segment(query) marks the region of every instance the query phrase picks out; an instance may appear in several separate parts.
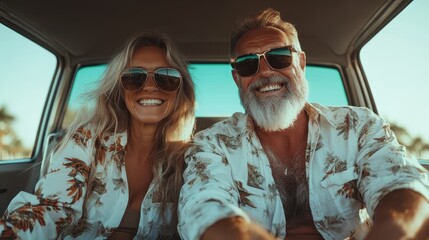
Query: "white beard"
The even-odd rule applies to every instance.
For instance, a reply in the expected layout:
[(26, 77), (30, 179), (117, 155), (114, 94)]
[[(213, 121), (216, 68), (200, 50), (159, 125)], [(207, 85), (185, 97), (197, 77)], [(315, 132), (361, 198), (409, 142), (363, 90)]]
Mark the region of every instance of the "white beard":
[[(253, 119), (257, 125), (267, 131), (278, 131), (291, 127), (304, 107), (308, 96), (308, 84), (305, 78), (291, 80), (284, 76), (272, 76), (268, 78), (261, 78), (251, 83), (246, 91), (243, 91), (240, 87), (239, 91), (241, 102), (246, 111)], [(283, 83), (287, 90), (287, 92), (283, 95), (276, 95), (262, 98), (254, 94), (254, 89), (268, 83)]]

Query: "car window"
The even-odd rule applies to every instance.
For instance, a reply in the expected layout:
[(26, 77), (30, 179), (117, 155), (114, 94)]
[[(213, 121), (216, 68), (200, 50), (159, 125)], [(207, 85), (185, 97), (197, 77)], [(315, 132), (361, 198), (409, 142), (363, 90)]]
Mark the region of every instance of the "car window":
[(0, 24), (0, 87), (0, 160), (13, 160), (17, 159), (30, 158), (32, 153), (44, 106), (50, 85), (56, 68), (57, 62), (55, 55), (33, 42), (2, 24)]
[(83, 97), (83, 94), (88, 92), (94, 88), (106, 69), (106, 65), (105, 64), (101, 65), (87, 66), (79, 69), (76, 74), (73, 82), (68, 100), (68, 104), (66, 109), (66, 113), (62, 123), (62, 128), (67, 128), (73, 119), (76, 113), (83, 104), (86, 107), (90, 108), (94, 106), (94, 102), (87, 98)]
[[(196, 117), (224, 117), (232, 115), (235, 112), (244, 112), (239, 99), (238, 90), (232, 77), (230, 65), (225, 63), (192, 63), (189, 67), (190, 73), (195, 83), (197, 104)], [(306, 71), (306, 75), (309, 82), (310, 91), (309, 98), (309, 102), (317, 102), (325, 105), (338, 106), (348, 105), (348, 101), (342, 79), (340, 73), (336, 68), (332, 68), (319, 66), (307, 66)], [(67, 127), (74, 115), (77, 109), (83, 104), (89, 106), (94, 103), (90, 103), (85, 99), (79, 96), (88, 90), (93, 88), (102, 75), (107, 65), (98, 65), (96, 66), (88, 66), (80, 68), (77, 72), (69, 99), (66, 116), (63, 122), (63, 127)]]
[(412, 153), (421, 159), (429, 159), (429, 127), (427, 123), (429, 116), (428, 105), (429, 101), (428, 94), (429, 84), (427, 72), (427, 63), (426, 58), (429, 54), (429, 16), (426, 12), (429, 8), (429, 0), (414, 0), (396, 17), (364, 46), (360, 54), (360, 58), (379, 113), (389, 122), (399, 141)]

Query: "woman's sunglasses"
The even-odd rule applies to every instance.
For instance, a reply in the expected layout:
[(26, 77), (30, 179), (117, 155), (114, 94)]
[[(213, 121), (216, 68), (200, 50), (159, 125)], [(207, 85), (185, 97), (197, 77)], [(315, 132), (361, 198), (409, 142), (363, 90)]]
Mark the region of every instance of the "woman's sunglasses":
[(292, 52), (298, 52), (293, 47), (289, 46), (279, 48), (271, 49), (262, 53), (258, 54), (250, 54), (239, 56), (235, 59), (231, 59), (231, 66), (236, 70), (239, 75), (243, 77), (247, 77), (256, 74), (259, 70), (261, 56), (263, 56), (268, 64), (270, 68), (275, 69), (273, 70), (278, 70), (286, 68), (290, 66), (292, 62)]
[(146, 70), (142, 68), (132, 67), (134, 68), (127, 68), (123, 70), (120, 77), (120, 81), (123, 88), (127, 91), (137, 91), (141, 89), (144, 85), (151, 74), (153, 75), (154, 82), (159, 89), (166, 92), (174, 92), (180, 87), (181, 83), (182, 76), (180, 72), (176, 69), (172, 68), (159, 68), (155, 70), (151, 73)]

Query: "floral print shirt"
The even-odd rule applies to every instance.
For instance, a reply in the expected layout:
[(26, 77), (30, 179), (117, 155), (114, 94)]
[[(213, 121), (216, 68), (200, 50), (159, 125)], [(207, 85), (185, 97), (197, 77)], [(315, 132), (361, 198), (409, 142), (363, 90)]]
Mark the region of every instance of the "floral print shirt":
[[(9, 205), (4, 215), (0, 220), (0, 238), (43, 239), (107, 239), (119, 225), (127, 207), (129, 195), (124, 158), (127, 139), (127, 133), (105, 135), (101, 140), (92, 135), (91, 127), (80, 127), (69, 142), (61, 149), (54, 153), (47, 174), (37, 182), (34, 195), (21, 191)], [(157, 196), (157, 184), (152, 182), (142, 202), (138, 230), (134, 239), (171, 239), (174, 232), (163, 224), (160, 212), (160, 200)], [(168, 205), (167, 213), (170, 217), (172, 206)], [(84, 207), (84, 200), (87, 194), (90, 194)], [(88, 184), (92, 175), (93, 175), (89, 191)]]
[[(396, 189), (405, 188), (414, 190), (429, 199), (429, 174), (418, 162), (416, 158), (408, 154), (403, 146), (399, 145), (393, 133), (382, 119), (366, 108), (350, 107), (329, 107), (307, 104), (304, 109), (309, 116), (306, 156), (306, 173), (309, 190), (309, 201), (314, 223), (320, 234), (326, 239), (364, 239), (371, 225), (371, 217), (378, 202), (384, 195)], [(179, 233), (183, 239), (198, 239), (211, 224), (223, 218), (234, 216), (241, 216), (247, 220), (256, 222), (280, 239), (284, 239), (286, 235), (286, 221), (282, 203), (274, 182), (269, 161), (254, 130), (253, 124), (249, 117), (242, 113), (235, 113), (232, 117), (216, 124), (210, 128), (197, 134), (194, 138), (194, 143), (185, 156), (187, 167), (184, 173), (185, 182), (179, 200)]]

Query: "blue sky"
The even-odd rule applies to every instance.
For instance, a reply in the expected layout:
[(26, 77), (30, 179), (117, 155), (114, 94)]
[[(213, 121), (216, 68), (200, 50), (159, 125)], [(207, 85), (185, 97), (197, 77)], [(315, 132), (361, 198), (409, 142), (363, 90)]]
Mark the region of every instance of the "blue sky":
[(429, 102), (428, 94), (429, 90), (428, 62), (427, 58), (429, 55), (429, 0), (415, 0), (396, 18), (383, 29), (381, 34), (374, 37), (363, 49), (361, 53), (362, 61), (379, 113), (388, 120), (406, 127), (411, 134), (415, 136), (419, 136), (429, 142), (429, 124), (428, 126), (429, 112), (428, 108)]

